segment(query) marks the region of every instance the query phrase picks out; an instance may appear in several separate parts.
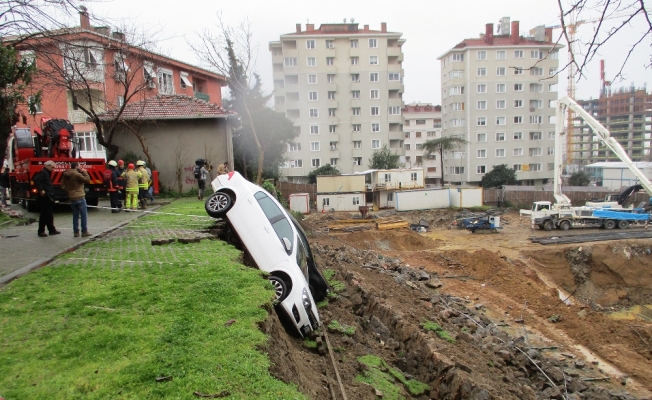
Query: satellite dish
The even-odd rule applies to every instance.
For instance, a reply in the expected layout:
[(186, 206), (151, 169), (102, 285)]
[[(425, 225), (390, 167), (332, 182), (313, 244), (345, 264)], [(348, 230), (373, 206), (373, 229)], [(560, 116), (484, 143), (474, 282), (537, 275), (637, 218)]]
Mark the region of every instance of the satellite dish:
[(343, 22), (346, 23), (346, 18), (345, 19), (344, 17)]
[(354, 23), (355, 19), (353, 18), (351, 18), (350, 21), (352, 23)]

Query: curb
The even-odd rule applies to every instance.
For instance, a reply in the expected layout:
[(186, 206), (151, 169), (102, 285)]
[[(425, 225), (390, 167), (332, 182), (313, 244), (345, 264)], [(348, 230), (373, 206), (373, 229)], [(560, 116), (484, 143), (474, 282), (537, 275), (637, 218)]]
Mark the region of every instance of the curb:
[[(111, 233), (148, 214), (149, 213), (142, 213), (137, 218), (122, 222), (86, 239), (85, 239), (46, 258), (39, 260), (3, 276), (0, 276), (0, 290), (2, 288), (12, 281), (28, 273), (39, 269), (47, 265), (61, 255), (75, 250), (83, 246), (87, 243), (101, 238)], [(158, 204), (152, 209), (157, 209), (163, 206), (163, 204)]]

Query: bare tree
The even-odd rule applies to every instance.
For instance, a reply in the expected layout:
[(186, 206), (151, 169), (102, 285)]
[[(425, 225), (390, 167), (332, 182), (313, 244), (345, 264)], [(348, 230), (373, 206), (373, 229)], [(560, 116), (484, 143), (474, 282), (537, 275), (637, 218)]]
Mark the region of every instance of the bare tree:
[[(557, 0), (560, 12), (561, 36), (569, 46), (569, 60), (566, 66), (573, 74), (572, 79), (578, 79), (582, 77), (588, 64), (592, 61), (606, 43), (618, 40), (625, 44), (624, 34), (631, 26), (633, 22), (641, 21), (646, 29), (627, 45), (628, 49), (627, 55), (622, 61), (614, 79), (624, 79), (623, 70), (635, 49), (642, 45), (650, 45), (650, 36), (652, 32), (652, 24), (649, 13), (643, 0), (571, 0), (567, 2)], [(594, 21), (597, 25), (589, 39), (584, 41), (576, 38), (574, 33), (579, 25)], [(612, 19), (617, 20), (616, 24), (612, 27), (606, 27), (606, 21)], [(652, 58), (645, 64), (645, 68), (652, 67)]]

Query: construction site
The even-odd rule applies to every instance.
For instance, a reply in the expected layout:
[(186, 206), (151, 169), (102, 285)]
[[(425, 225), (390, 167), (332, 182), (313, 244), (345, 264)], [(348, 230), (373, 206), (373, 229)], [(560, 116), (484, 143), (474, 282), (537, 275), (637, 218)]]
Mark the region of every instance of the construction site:
[[(549, 232), (531, 227), (530, 218), (519, 216), (518, 209), (494, 210), (494, 215), (500, 215), (502, 229), (488, 235), (461, 228), (458, 221), (471, 215), (466, 211), (445, 209), (397, 213), (393, 210), (370, 212), (364, 219), (360, 213), (312, 213), (301, 222), (307, 230), (316, 260), (322, 269), (335, 271), (333, 291), (338, 294), (320, 312), (324, 326), (328, 327), (330, 356), (325, 357), (289, 338), (273, 318), (265, 329), (271, 336), (270, 356), (273, 362), (272, 373), (280, 379), (296, 383), (310, 398), (373, 399), (377, 398), (538, 399), (621, 399), (652, 398), (652, 321), (651, 232), (643, 229), (628, 229), (644, 238), (614, 240), (621, 231), (610, 231), (611, 241), (594, 237), (600, 230)], [(386, 362), (384, 369), (398, 368), (408, 378), (429, 384), (428, 390), (413, 392), (406, 386), (393, 395), (354, 378), (374, 368), (359, 361), (364, 356), (373, 356)], [(575, 235), (575, 242), (543, 244), (543, 239), (558, 240)], [(581, 235), (593, 238), (587, 243), (576, 238)]]

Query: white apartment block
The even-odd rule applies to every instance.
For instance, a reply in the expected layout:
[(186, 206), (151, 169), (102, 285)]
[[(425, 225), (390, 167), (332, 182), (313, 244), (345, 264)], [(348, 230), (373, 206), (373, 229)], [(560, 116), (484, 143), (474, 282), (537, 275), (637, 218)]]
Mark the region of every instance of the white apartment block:
[(275, 109), (291, 119), (300, 135), (288, 146), (285, 164), (281, 166), (281, 175), (289, 182), (307, 182), (307, 174), (316, 168), (328, 164), (335, 166), (344, 174), (367, 170), (372, 153), (386, 145), (397, 154), (403, 156), (402, 110), (403, 106), (402, 95), (404, 90), (402, 62), (403, 58), (401, 33), (387, 32), (386, 23), (381, 23), (381, 30), (370, 30), (367, 24), (361, 30), (356, 23), (322, 24), (316, 30), (313, 24), (306, 24), (306, 30), (302, 31), (301, 24), (296, 24), (296, 32), (282, 35), (279, 41), (270, 42), (269, 49), (272, 53)]
[(555, 114), (555, 104), (558, 97), (557, 89), (558, 53), (560, 46), (552, 41), (552, 29), (541, 26), (533, 29), (528, 37), (520, 36), (518, 20), (510, 23), (508, 18), (502, 18), (495, 36), (493, 23), (487, 24), (485, 32), (480, 38), (466, 39), (440, 56), (442, 75), (442, 135), (461, 137), (469, 142), (457, 150), (444, 153), (444, 181), (459, 184), (466, 183), (479, 184), (484, 174), (491, 171), (494, 165), (506, 164), (517, 171), (517, 179), (524, 185), (540, 185), (553, 178)]
[(437, 139), (441, 138), (442, 125), (441, 118), (441, 106), (435, 106), (425, 103), (412, 103), (406, 105), (403, 110), (404, 124), (403, 128), (404, 136), (404, 145), (405, 155), (400, 159), (406, 168), (419, 167), (423, 167), (424, 173), (425, 183), (429, 185), (442, 184), (441, 162), (439, 154), (433, 154), (428, 157), (424, 156), (423, 143), (429, 140)]

